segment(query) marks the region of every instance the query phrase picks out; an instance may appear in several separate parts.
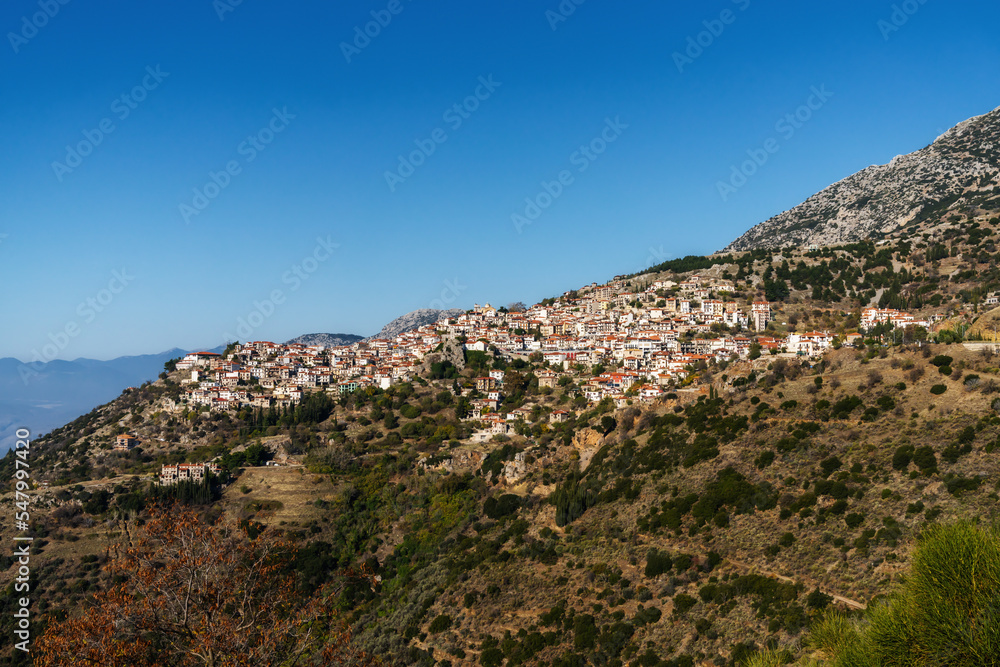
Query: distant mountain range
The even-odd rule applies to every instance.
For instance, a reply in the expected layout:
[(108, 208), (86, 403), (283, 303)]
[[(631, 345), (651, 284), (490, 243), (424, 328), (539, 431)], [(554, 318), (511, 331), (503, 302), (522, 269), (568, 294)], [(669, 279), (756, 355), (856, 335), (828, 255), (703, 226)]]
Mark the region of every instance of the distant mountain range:
[[(13, 445), (17, 428), (28, 428), (33, 438), (59, 427), (99, 406), (116, 398), (125, 388), (156, 379), (168, 360), (185, 355), (190, 351), (175, 348), (158, 354), (127, 356), (105, 361), (82, 358), (71, 361), (60, 360), (28, 365), (15, 358), (0, 358), (0, 457)], [(393, 320), (372, 338), (391, 338), (401, 333), (435, 322), (442, 317), (456, 316), (466, 311), (459, 309), (446, 310), (420, 309), (406, 314)], [(351, 344), (366, 338), (353, 334), (312, 333), (297, 337), (287, 343), (334, 346)], [(225, 348), (220, 346), (209, 351), (220, 352)]]
[(175, 348), (158, 354), (127, 356), (105, 361), (82, 358), (71, 361), (59, 360), (29, 365), (13, 358), (0, 358), (0, 456), (13, 445), (17, 428), (28, 428), (33, 438), (60, 426), (117, 397), (125, 388), (156, 379), (166, 361), (187, 354), (184, 350)]
[(889, 164), (869, 167), (824, 189), (797, 206), (755, 226), (726, 247), (723, 252), (750, 250), (756, 248), (778, 248), (790, 245), (799, 247), (834, 245), (881, 238), (892, 233), (918, 227), (923, 222), (935, 222), (952, 212), (966, 214), (973, 211), (1000, 211), (1000, 107), (992, 112), (961, 122), (924, 149), (894, 158)]

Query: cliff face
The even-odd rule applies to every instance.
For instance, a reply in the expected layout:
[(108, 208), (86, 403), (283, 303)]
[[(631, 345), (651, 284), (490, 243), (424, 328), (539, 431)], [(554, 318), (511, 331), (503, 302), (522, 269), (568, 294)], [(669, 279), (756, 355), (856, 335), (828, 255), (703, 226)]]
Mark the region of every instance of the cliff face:
[(833, 245), (879, 238), (903, 229), (938, 220), (952, 211), (995, 210), (1000, 207), (1000, 108), (989, 113), (964, 121), (944, 134), (928, 147), (907, 155), (897, 156), (889, 164), (869, 167), (821, 191), (801, 204), (754, 227), (726, 247), (724, 251), (743, 251), (758, 248), (775, 248), (787, 246)]

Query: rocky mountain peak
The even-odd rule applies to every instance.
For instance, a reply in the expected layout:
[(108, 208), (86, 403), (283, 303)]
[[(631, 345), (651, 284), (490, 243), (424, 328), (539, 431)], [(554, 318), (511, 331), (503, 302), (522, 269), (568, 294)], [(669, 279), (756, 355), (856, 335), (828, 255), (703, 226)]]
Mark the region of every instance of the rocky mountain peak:
[(973, 213), (1000, 209), (1000, 107), (991, 112), (963, 121), (943, 134), (929, 146), (912, 153), (895, 157), (888, 164), (871, 166), (826, 188), (799, 205), (755, 226), (725, 248), (725, 252), (788, 246), (833, 245), (881, 238), (928, 222), (933, 223), (952, 212)]

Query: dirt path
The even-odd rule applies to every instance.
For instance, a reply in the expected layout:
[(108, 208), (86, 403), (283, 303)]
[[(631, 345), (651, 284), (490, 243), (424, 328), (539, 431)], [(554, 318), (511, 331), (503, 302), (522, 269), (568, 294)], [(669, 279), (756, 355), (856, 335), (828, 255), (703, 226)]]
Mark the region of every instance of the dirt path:
[[(795, 418), (789, 417), (776, 417), (767, 415), (760, 418), (760, 422), (779, 422), (788, 423), (792, 422), (815, 421), (808, 417)], [(826, 424), (846, 424), (856, 426), (860, 425), (860, 420), (854, 419), (828, 419), (824, 421), (820, 420), (821, 423)]]
[[(773, 571), (761, 569), (747, 562), (728, 557), (724, 557), (722, 564), (732, 565), (736, 569), (741, 570), (746, 574), (757, 574), (773, 578), (785, 583), (802, 583), (809, 587), (815, 588), (832, 598), (836, 602), (857, 610), (863, 610), (867, 609), (867, 604), (859, 601), (844, 597), (822, 586), (813, 580), (804, 577), (797, 579), (792, 578)], [(642, 534), (643, 542), (648, 545), (652, 543), (649, 535)], [(707, 556), (703, 554), (696, 554), (701, 560), (706, 560)], [(691, 548), (692, 545), (678, 545), (679, 548)], [(676, 547), (671, 551), (677, 551)]]
[(727, 558), (725, 562), (739, 569), (744, 569), (747, 573), (764, 575), (776, 579), (785, 583), (802, 583), (817, 589), (829, 596), (836, 602), (858, 610), (866, 610), (867, 604), (844, 597), (824, 588), (817, 583), (806, 578), (794, 579), (772, 571), (758, 569), (750, 564), (745, 562)]

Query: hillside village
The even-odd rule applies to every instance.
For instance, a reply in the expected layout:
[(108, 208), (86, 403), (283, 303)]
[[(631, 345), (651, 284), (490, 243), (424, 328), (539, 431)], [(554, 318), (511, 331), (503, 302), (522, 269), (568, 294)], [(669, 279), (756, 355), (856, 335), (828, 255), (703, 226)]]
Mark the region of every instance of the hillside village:
[[(593, 284), (518, 312), (478, 304), (469, 312), (409, 331), (390, 339), (369, 339), (342, 346), (284, 344), (262, 341), (233, 344), (225, 355), (208, 352), (191, 353), (176, 363), (176, 370), (191, 372), (179, 402), (212, 410), (287, 409), (302, 401), (304, 394), (322, 390), (339, 396), (366, 387), (385, 388), (415, 379), (424, 359), (452, 341), (461, 344), (466, 352), (495, 352), (508, 360), (521, 359), (545, 362), (549, 369), (536, 373), (540, 387), (554, 387), (568, 372), (595, 369), (599, 372), (580, 381), (581, 394), (591, 406), (609, 397), (618, 409), (634, 402), (651, 402), (682, 384), (695, 366), (745, 359), (761, 352), (814, 359), (835, 345), (836, 335), (828, 331), (793, 332), (782, 338), (770, 334), (767, 329), (774, 316), (770, 303), (762, 299), (753, 300), (747, 313), (738, 301), (726, 299), (735, 291), (732, 281), (693, 275), (682, 281), (656, 280), (640, 291), (631, 291), (631, 283), (619, 276), (605, 285)], [(505, 371), (492, 369), (489, 374), (454, 388), (457, 395), (470, 395), (470, 411), (462, 418), (482, 422), (484, 434), (508, 434), (513, 422), (524, 419), (530, 409), (522, 406), (507, 413), (500, 411)], [(885, 322), (895, 328), (930, 327), (931, 323), (895, 309), (865, 308), (859, 324), (863, 331)], [(862, 334), (848, 333), (842, 342), (853, 345)], [(556, 410), (549, 418), (555, 422), (566, 417), (566, 411)]]
[[(675, 260), (662, 268), (573, 290), (530, 307), (482, 305), (401, 334), (338, 345), (256, 342), (232, 343), (223, 353), (197, 352), (169, 362), (159, 380), (136, 388), (46, 438), (34, 467), (52, 513), (53, 558), (74, 547), (59, 518), (79, 511), (93, 516), (169, 498), (233, 512), (242, 521), (266, 521), (300, 540), (314, 534), (324, 573), (363, 561), (391, 585), (351, 603), (360, 645), (403, 663), (500, 664), (495, 657), (530, 650), (552, 659), (575, 646), (575, 636), (545, 629), (569, 590), (583, 622), (616, 623), (635, 638), (614, 650), (634, 657), (648, 641), (660, 656), (732, 660), (760, 640), (791, 647), (828, 597), (857, 610), (897, 574), (922, 523), (970, 507), (987, 514), (996, 489), (987, 483), (993, 438), (1000, 443), (995, 350), (982, 341), (956, 345), (956, 329), (975, 319), (981, 341), (993, 330), (981, 306), (994, 306), (996, 281), (966, 282), (968, 236), (955, 235), (961, 254), (914, 266), (936, 249), (874, 246), (807, 252), (804, 265), (790, 252)], [(707, 594), (727, 579), (769, 591), (780, 584), (785, 601), (759, 619), (750, 599), (718, 603)], [(590, 577), (610, 576), (622, 578), (614, 594), (594, 589)], [(679, 562), (672, 575), (656, 575), (660, 552)], [(914, 269), (955, 278), (931, 282), (909, 272)], [(726, 480), (735, 480), (739, 498), (719, 496)], [(446, 568), (466, 580), (445, 583)]]
[[(286, 408), (302, 400), (304, 393), (320, 389), (342, 395), (369, 386), (384, 388), (414, 379), (424, 358), (454, 340), (470, 352), (495, 351), (509, 360), (533, 357), (555, 369), (539, 374), (540, 386), (554, 386), (562, 373), (572, 368), (612, 368), (592, 377), (584, 384), (584, 395), (593, 404), (607, 397), (623, 402), (627, 395), (650, 401), (685, 379), (693, 364), (747, 357), (755, 341), (764, 348), (815, 356), (831, 345), (834, 337), (828, 331), (796, 334), (784, 340), (762, 335), (773, 315), (768, 302), (755, 301), (748, 315), (737, 302), (720, 299), (733, 290), (732, 282), (692, 277), (684, 282), (657, 281), (641, 292), (631, 292), (621, 277), (603, 286), (595, 284), (518, 313), (479, 304), (467, 313), (407, 332), (392, 339), (371, 339), (340, 347), (286, 345), (260, 341), (237, 344), (225, 356), (207, 352), (192, 353), (176, 363), (176, 369), (191, 372), (183, 402), (215, 409)], [(459, 390), (482, 392), (474, 418), (496, 412), (504, 372), (496, 371)], [(744, 332), (749, 328), (760, 334), (754, 338)]]

